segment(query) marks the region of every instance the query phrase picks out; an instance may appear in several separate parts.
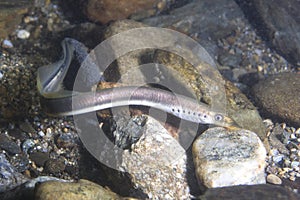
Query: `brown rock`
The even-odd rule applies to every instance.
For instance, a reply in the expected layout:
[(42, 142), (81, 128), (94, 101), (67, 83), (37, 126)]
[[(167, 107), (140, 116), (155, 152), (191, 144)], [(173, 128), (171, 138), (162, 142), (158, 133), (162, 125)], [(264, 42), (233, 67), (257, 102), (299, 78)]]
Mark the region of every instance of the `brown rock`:
[(123, 19), (125, 19), (134, 14), (144, 12), (147, 17), (147, 12), (149, 14), (148, 15), (152, 15), (156, 13), (155, 7), (156, 9), (159, 5), (163, 5), (159, 2), (164, 2), (160, 0), (142, 0), (144, 1), (136, 0), (121, 0), (123, 1), (115, 0), (89, 0), (87, 4), (87, 8), (86, 9), (87, 15), (91, 20), (100, 22), (105, 24), (111, 21)]
[(300, 126), (300, 100), (299, 96), (300, 92), (300, 74), (294, 73), (284, 73), (272, 76), (271, 76), (261, 81), (252, 88), (252, 92), (255, 98), (256, 103), (262, 110), (264, 115), (280, 122), (286, 122), (291, 125)]
[(56, 181), (51, 181), (45, 182), (37, 186), (35, 194), (35, 199), (40, 200), (50, 200), (54, 199), (59, 200), (100, 200), (117, 199), (121, 199), (118, 195), (106, 189), (101, 186), (87, 180), (79, 180), (78, 183), (68, 183)]

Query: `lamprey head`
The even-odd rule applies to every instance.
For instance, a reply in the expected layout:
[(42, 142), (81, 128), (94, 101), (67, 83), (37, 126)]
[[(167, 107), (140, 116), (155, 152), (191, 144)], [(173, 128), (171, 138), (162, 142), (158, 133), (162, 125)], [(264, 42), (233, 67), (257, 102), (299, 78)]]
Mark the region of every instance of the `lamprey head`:
[(231, 118), (222, 114), (218, 113), (211, 113), (213, 117), (213, 121), (212, 124), (219, 126), (225, 127), (230, 129), (239, 128), (240, 126)]

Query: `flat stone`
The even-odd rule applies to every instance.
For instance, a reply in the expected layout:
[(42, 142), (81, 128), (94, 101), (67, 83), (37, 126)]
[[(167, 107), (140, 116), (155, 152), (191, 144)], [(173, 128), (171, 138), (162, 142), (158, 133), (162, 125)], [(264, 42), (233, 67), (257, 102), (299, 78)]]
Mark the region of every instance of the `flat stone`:
[(261, 199), (268, 200), (288, 200), (286, 199), (292, 200), (296, 200), (300, 198), (300, 197), (288, 189), (283, 187), (266, 184), (262, 184), (260, 185), (246, 185), (229, 187), (217, 188), (208, 189), (205, 193), (205, 194), (200, 196), (199, 199), (203, 199), (224, 200), (242, 200), (240, 199), (247, 200)]
[(261, 109), (263, 115), (279, 122), (286, 122), (291, 125), (296, 126), (300, 126), (300, 100), (299, 96), (300, 92), (300, 74), (294, 73), (283, 73), (274, 75), (262, 80), (252, 88), (252, 92), (256, 103)]
[(36, 187), (35, 198), (37, 200), (50, 200), (54, 199), (59, 200), (64, 200), (68, 199), (69, 200), (73, 199), (80, 200), (97, 200), (101, 199), (105, 200), (112, 199), (121, 199), (118, 195), (108, 190), (101, 186), (87, 180), (80, 180), (76, 183), (68, 183), (56, 181), (50, 181), (44, 182), (39, 185)]
[(199, 182), (210, 188), (238, 185), (244, 185), (265, 184), (265, 179), (264, 173), (266, 154), (266, 150), (260, 140), (255, 133), (242, 129), (229, 131), (223, 128), (210, 128), (197, 138), (193, 145), (193, 158), (196, 170), (197, 177)]

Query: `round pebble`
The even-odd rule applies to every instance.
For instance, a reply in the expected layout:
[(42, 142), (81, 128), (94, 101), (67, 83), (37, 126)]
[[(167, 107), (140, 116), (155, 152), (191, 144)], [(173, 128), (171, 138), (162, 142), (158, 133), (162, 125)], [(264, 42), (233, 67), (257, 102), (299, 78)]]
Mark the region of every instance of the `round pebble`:
[(4, 48), (13, 48), (13, 45), (11, 41), (6, 39), (4, 41), (3, 39), (2, 46)]
[(31, 33), (26, 30), (19, 30), (17, 33), (17, 37), (20, 39), (28, 39), (30, 35), (30, 34)]
[(282, 180), (277, 176), (273, 174), (269, 174), (267, 177), (267, 182), (273, 184), (277, 185), (281, 185), (282, 184)]

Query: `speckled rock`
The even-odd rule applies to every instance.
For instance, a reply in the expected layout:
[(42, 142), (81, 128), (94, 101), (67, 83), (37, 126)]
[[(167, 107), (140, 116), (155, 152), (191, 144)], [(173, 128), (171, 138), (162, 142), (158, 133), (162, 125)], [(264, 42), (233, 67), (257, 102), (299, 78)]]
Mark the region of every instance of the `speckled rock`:
[(166, 131), (161, 124), (149, 116), (143, 135), (137, 143), (133, 145), (132, 149), (124, 151), (122, 158), (122, 163), (120, 167), (120, 171), (125, 171), (129, 173), (135, 188), (139, 188), (151, 199), (187, 199), (189, 196), (189, 189), (186, 178), (186, 156), (185, 151), (181, 145)]
[(272, 76), (271, 76), (261, 81), (252, 88), (252, 92), (254, 96), (256, 103), (261, 109), (264, 115), (280, 122), (284, 121), (296, 126), (300, 127), (300, 100), (299, 96), (300, 92), (300, 74), (294, 73), (284, 73)]
[(247, 200), (261, 199), (268, 200), (288, 200), (286, 199), (292, 200), (296, 200), (300, 198), (300, 197), (291, 191), (283, 187), (275, 186), (267, 184), (260, 184), (262, 185), (242, 186), (226, 187), (220, 188), (216, 188), (208, 189), (205, 193), (205, 194), (200, 196), (199, 199), (203, 199), (224, 200), (242, 200), (240, 199)]
[(238, 185), (246, 185), (265, 184), (265, 179), (264, 173), (266, 154), (266, 150), (260, 140), (255, 133), (242, 129), (231, 131), (221, 128), (213, 128), (209, 129), (199, 136), (193, 144), (193, 159), (195, 164), (196, 172), (199, 182), (210, 188)]
[(258, 0), (238, 0), (239, 3), (248, 17), (250, 22), (255, 26), (256, 26), (257, 30), (267, 38), (273, 48), (286, 58), (288, 60), (294, 64), (299, 66), (300, 62), (300, 20), (298, 16), (298, 11), (300, 8), (300, 2), (297, 0), (289, 0), (285, 1), (277, 0), (270, 1)]
[(106, 189), (101, 186), (87, 180), (80, 180), (76, 183), (66, 183), (55, 181), (51, 181), (45, 182), (36, 187), (35, 198), (37, 200), (50, 200), (54, 199), (61, 200), (97, 200), (102, 199), (100, 200), (117, 199), (121, 199), (118, 195)]
[(5, 192), (12, 189), (28, 180), (23, 174), (19, 173), (15, 167), (10, 164), (5, 155), (1, 153), (0, 156), (0, 194), (3, 192)]

